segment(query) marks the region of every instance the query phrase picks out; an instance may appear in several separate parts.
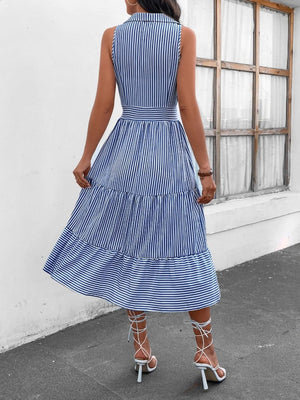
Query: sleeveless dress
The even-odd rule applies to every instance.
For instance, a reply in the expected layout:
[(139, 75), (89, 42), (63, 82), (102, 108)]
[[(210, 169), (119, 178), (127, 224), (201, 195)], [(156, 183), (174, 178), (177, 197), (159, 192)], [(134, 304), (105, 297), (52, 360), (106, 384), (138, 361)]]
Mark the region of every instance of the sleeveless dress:
[(196, 202), (202, 191), (200, 179), (197, 174), (194, 155), (179, 116), (177, 105), (176, 77), (180, 56), (181, 23), (162, 13), (135, 12), (122, 24), (116, 26), (113, 37), (112, 56), (117, 84), (123, 111), (96, 157), (86, 178), (91, 184), (91, 188), (82, 188), (74, 208), (64, 229), (53, 248), (43, 268), (54, 280), (83, 295), (99, 297), (121, 307), (134, 310), (166, 312), (176, 312), (194, 310), (214, 305), (220, 300), (220, 290), (211, 254), (207, 246), (205, 220), (202, 204)]

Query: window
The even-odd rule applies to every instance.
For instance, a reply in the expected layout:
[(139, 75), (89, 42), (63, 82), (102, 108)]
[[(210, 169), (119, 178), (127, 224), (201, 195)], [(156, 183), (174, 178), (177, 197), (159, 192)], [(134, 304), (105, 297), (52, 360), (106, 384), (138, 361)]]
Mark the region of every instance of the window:
[(289, 168), (291, 109), (291, 92), (293, 9), (281, 4), (271, 3), (265, 0), (188, 0), (187, 24), (195, 31), (197, 39), (196, 82), (196, 93), (206, 135), (207, 146), (211, 162), (214, 168), (217, 187), (216, 198), (213, 203), (236, 197), (246, 196), (286, 189), (289, 183)]

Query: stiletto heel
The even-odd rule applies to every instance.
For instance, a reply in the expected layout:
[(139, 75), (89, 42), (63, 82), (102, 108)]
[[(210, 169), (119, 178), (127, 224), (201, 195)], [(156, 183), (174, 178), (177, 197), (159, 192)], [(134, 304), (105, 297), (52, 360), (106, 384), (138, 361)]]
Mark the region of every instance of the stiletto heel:
[(201, 371), (201, 373), (203, 385), (204, 390), (207, 390), (208, 388), (208, 386), (205, 373), (206, 368), (200, 367), (199, 368)]
[[(223, 382), (226, 377), (226, 368), (220, 367), (219, 362), (214, 368), (208, 356), (204, 350), (211, 346), (213, 342), (213, 337), (210, 343), (204, 347), (204, 336), (208, 337), (208, 334), (212, 332), (212, 328), (208, 330), (203, 328), (211, 322), (211, 318), (208, 320), (201, 323), (194, 320), (189, 321), (185, 321), (185, 323), (192, 323), (193, 328), (194, 328), (200, 332), (199, 334), (195, 334), (196, 337), (201, 336), (202, 340), (202, 348), (200, 348), (196, 339), (197, 347), (197, 352), (200, 351), (200, 355), (198, 356), (197, 361), (194, 361), (193, 364), (194, 365), (201, 370), (201, 374), (204, 391), (208, 389), (207, 381)], [(204, 353), (210, 364), (197, 362)], [(220, 369), (225, 373), (221, 378), (216, 371)]]
[(138, 372), (138, 376), (137, 381), (138, 383), (142, 382), (142, 370), (143, 364), (138, 362), (139, 363), (137, 363), (139, 367)]
[[(146, 316), (145, 312), (138, 314), (132, 313), (132, 310), (128, 310), (129, 312), (128, 318), (130, 322), (130, 325), (128, 335), (128, 343), (130, 340), (130, 336), (131, 332), (136, 334), (137, 338), (133, 335), (134, 340), (139, 346), (138, 350), (135, 353), (134, 357), (135, 365), (134, 367), (138, 372), (137, 382), (140, 383), (142, 382), (142, 373), (148, 373), (153, 371), (157, 368), (157, 360), (155, 356), (151, 354), (151, 349), (150, 354), (147, 350), (142, 347), (145, 342), (147, 338), (147, 333), (142, 343), (140, 340), (140, 333), (146, 331), (147, 327), (140, 329), (138, 327), (138, 323), (146, 321)], [(141, 350), (148, 359), (139, 359), (135, 357), (139, 350)], [(156, 362), (154, 367), (149, 366), (150, 362), (155, 358)]]

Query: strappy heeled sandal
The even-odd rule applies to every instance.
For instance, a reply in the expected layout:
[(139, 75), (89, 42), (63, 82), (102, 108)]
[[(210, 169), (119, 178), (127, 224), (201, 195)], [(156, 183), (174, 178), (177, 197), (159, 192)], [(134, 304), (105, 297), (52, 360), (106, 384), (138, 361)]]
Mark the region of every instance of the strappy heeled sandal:
[[(134, 340), (139, 346), (134, 355), (135, 366), (134, 367), (137, 372), (138, 370), (138, 374), (137, 381), (138, 383), (142, 382), (142, 372), (148, 373), (153, 371), (157, 368), (157, 360), (155, 356), (151, 354), (151, 349), (150, 354), (147, 350), (142, 347), (145, 342), (147, 338), (147, 333), (142, 343), (140, 340), (140, 333), (146, 331), (147, 327), (140, 329), (137, 324), (146, 321), (146, 316), (145, 312), (138, 314), (133, 313), (130, 309), (128, 317), (130, 324), (128, 338), (128, 343), (130, 340), (130, 335), (132, 331)], [(136, 354), (140, 349), (147, 358), (148, 359), (142, 359), (136, 358)], [(155, 358), (156, 363), (154, 367), (149, 366), (150, 362)]]
[[(195, 334), (196, 338), (200, 336), (201, 336), (202, 340), (202, 348), (199, 347), (197, 339), (196, 339), (197, 347), (197, 352), (195, 353), (201, 352), (199, 356), (192, 364), (201, 370), (202, 381), (204, 390), (208, 389), (207, 381), (222, 382), (226, 377), (226, 368), (220, 367), (219, 362), (214, 368), (210, 360), (204, 350), (211, 346), (213, 342), (213, 337), (209, 345), (204, 347), (204, 335), (208, 338), (208, 334), (212, 332), (212, 328), (208, 330), (203, 328), (211, 322), (211, 318), (208, 319), (210, 320), (200, 323), (194, 320), (189, 321), (185, 321), (185, 323), (192, 323), (193, 328), (195, 328), (201, 333)], [(204, 363), (200, 363), (198, 362), (203, 354), (204, 354), (209, 361), (210, 364)], [(225, 373), (221, 378), (217, 372), (218, 369), (220, 369)]]

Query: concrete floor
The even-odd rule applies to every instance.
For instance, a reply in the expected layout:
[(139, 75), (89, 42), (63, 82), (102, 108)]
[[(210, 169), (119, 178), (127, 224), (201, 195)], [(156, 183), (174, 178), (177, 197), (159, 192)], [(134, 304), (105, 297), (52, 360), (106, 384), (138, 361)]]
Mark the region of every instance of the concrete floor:
[(159, 364), (156, 371), (144, 376), (141, 385), (136, 382), (137, 373), (133, 370), (133, 344), (126, 342), (129, 324), (125, 310), (121, 309), (6, 352), (0, 355), (0, 400), (59, 400), (176, 399), (253, 400), (300, 400), (299, 338), (300, 324), (299, 274), (300, 244), (218, 272), (222, 298), (220, 302), (211, 308), (211, 312), (214, 342), (220, 365), (227, 369), (227, 378), (221, 383), (208, 382), (209, 390), (203, 391), (200, 373), (192, 364), (195, 349), (193, 333), (190, 325), (183, 322), (188, 320), (188, 313), (148, 313), (148, 327), (153, 353), (157, 356)]

